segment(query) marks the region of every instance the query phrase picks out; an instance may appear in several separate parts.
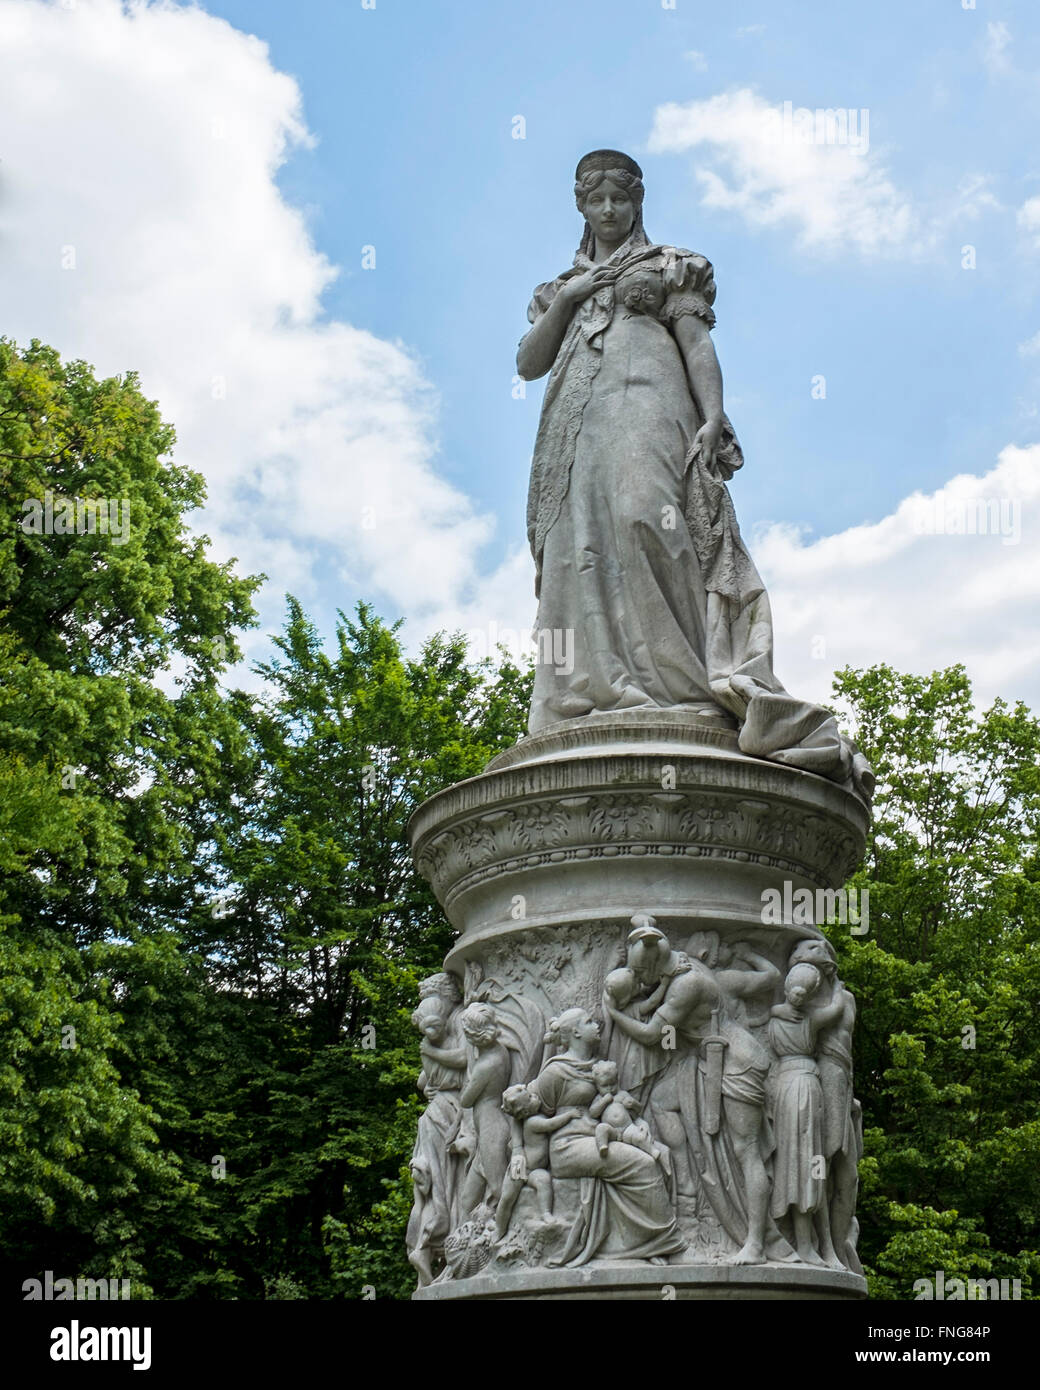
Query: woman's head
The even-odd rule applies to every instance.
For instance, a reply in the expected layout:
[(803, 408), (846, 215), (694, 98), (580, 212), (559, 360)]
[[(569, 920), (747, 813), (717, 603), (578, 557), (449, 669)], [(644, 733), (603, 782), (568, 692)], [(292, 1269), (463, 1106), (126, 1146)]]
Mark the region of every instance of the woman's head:
[(604, 990), (610, 1000), (615, 1007), (623, 1009), (635, 995), (639, 987), (639, 981), (634, 971), (627, 967), (621, 967), (610, 972), (606, 977), (604, 983)]
[(803, 963), (792, 967), (787, 974), (784, 985), (785, 995), (789, 1003), (801, 1007), (818, 989), (821, 979), (820, 972), (813, 964)]
[(447, 1010), (443, 1001), (435, 996), (428, 996), (420, 1001), (418, 1006), (411, 1015), (411, 1023), (430, 1041), (437, 1044), (445, 1034), (447, 1023)]
[(601, 150), (586, 154), (577, 165), (574, 190), (577, 207), (587, 220), (581, 248), (589, 255), (595, 238), (607, 244), (619, 245), (634, 231), (645, 241), (642, 220), (644, 189), (641, 169), (631, 158), (619, 151)]
[(545, 1037), (546, 1041), (552, 1043), (558, 1047), (567, 1048), (579, 1041), (596, 1041), (599, 1036), (599, 1024), (586, 1010), (579, 1008), (571, 1008), (550, 1021)]

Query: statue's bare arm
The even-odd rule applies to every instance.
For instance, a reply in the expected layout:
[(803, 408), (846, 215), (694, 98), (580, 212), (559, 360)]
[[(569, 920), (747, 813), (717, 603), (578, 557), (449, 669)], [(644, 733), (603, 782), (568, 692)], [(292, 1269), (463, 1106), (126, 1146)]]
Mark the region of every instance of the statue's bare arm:
[(706, 466), (711, 468), (721, 435), (723, 420), (723, 387), (721, 371), (708, 328), (702, 319), (693, 314), (684, 314), (674, 322), (674, 335), (682, 353), (695, 399), (705, 422), (698, 433), (694, 444), (700, 446), (701, 456)]
[(739, 943), (735, 951), (753, 968), (749, 970), (716, 970), (716, 978), (724, 993), (743, 998), (747, 998), (759, 993), (772, 992), (780, 982), (781, 974), (778, 968), (766, 957), (757, 952), (746, 943)]
[(527, 1122), (534, 1133), (552, 1133), (575, 1118), (580, 1118), (582, 1111), (576, 1107), (561, 1108), (554, 1116), (532, 1116)]
[(427, 1042), (422, 1050), (424, 1055), (441, 1064), (456, 1069), (464, 1069), (467, 1064), (467, 1056), (465, 1048), (439, 1048)]
[(832, 1003), (809, 1014), (814, 1037), (819, 1033), (838, 1021), (844, 1015), (846, 1006), (842, 991), (840, 996), (832, 1001)]

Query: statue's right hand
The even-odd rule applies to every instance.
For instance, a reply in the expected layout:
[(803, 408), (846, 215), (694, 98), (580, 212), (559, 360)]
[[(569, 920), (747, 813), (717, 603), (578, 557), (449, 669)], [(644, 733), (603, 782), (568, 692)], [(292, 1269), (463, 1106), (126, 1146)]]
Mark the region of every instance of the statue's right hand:
[(581, 274), (566, 281), (559, 292), (569, 304), (576, 305), (582, 302), (599, 289), (610, 283), (609, 276), (605, 274), (600, 267)]
[(509, 1166), (509, 1176), (515, 1181), (522, 1182), (526, 1181), (528, 1176), (526, 1163), (524, 1153), (513, 1154)]

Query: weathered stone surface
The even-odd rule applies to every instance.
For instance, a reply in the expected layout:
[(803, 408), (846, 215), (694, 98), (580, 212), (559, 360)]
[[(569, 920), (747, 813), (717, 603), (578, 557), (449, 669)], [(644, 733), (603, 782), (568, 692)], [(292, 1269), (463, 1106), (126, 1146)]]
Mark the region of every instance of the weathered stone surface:
[(466, 945), (479, 934), (513, 931), (520, 896), (527, 927), (605, 917), (621, 923), (652, 900), (663, 925), (676, 921), (690, 929), (698, 922), (760, 922), (763, 888), (786, 879), (799, 888), (839, 887), (862, 854), (869, 817), (861, 798), (827, 780), (739, 754), (734, 733), (710, 720), (663, 711), (599, 717), (545, 731), (495, 760), (483, 775), (458, 784), (426, 802), (413, 819), (411, 830), (416, 859)]
[(642, 223), (644, 185), (638, 164), (618, 150), (586, 154), (576, 169), (575, 198), (586, 224), (573, 265), (536, 288), (527, 312), (531, 327), (518, 348), (517, 371), (530, 380), (552, 372), (544, 395), (531, 472), (527, 521), (537, 578), (539, 647), (529, 725), (534, 734), (561, 720), (641, 708), (726, 711), (738, 721), (741, 751), (868, 788), (870, 772), (826, 709), (788, 694), (773, 671), (771, 608), (763, 582), (742, 540), (727, 484), (744, 464), (744, 456), (723, 406), (723, 381), (711, 338), (717, 282), (708, 259), (678, 246), (651, 243)]
[(862, 1136), (850, 1065), (855, 1006), (818, 925), (864, 851), (873, 774), (826, 710), (791, 697), (773, 675), (769, 600), (739, 534), (726, 483), (744, 459), (722, 407), (722, 380), (709, 338), (715, 287), (709, 262), (677, 247), (651, 246), (643, 229), (641, 171), (626, 155), (599, 150), (578, 165), (577, 199), (587, 224), (574, 269), (537, 288), (517, 366), (524, 377), (551, 369), (533, 465), (528, 527), (540, 576), (540, 648), (528, 738), (418, 809), (409, 828), (416, 860), (459, 935), (439, 974), (424, 984), (413, 1021), (423, 1034), (421, 1087), (428, 1099), (412, 1161), (415, 1196), (407, 1243), (423, 1298), (858, 1298), (866, 1293), (856, 1250), (855, 1196)]
[[(614, 1299), (641, 1300), (791, 1300), (844, 1301), (866, 1297), (865, 1283), (859, 1276), (833, 1271), (820, 1271), (799, 1266), (713, 1267), (686, 1265), (662, 1267), (613, 1266), (589, 1266), (581, 1269), (520, 1271), (506, 1279), (480, 1274), (453, 1288), (453, 1299), (564, 1300)], [(441, 1301), (449, 1290), (447, 1284), (418, 1290), (413, 1297), (422, 1301)]]
[[(860, 1297), (865, 1288), (854, 1252), (855, 1173), (860, 1141), (848, 1054), (854, 1005), (835, 977), (832, 955), (814, 925), (772, 920), (762, 909), (767, 893), (836, 889), (861, 853), (869, 814), (859, 797), (825, 779), (742, 755), (724, 723), (670, 712), (638, 712), (586, 721), (580, 741), (568, 724), (530, 738), (494, 761), (485, 773), (432, 798), (412, 818), (414, 852), (461, 935), (444, 964), (459, 991), (438, 1032), (443, 1040), (461, 1035), (470, 1010), (488, 1035), (466, 1053), (466, 1074), (426, 1128), (437, 1153), (416, 1158), (420, 1180), (439, 1167), (446, 1175), (437, 1237), (413, 1256), (429, 1297), (658, 1297), (661, 1284), (675, 1285), (677, 1297)], [(770, 1201), (776, 1190), (833, 1218), (818, 1236), (802, 1222), (800, 1259), (793, 1217)], [(510, 1132), (474, 1125), (466, 1101), (509, 1114)], [(760, 1236), (748, 1238), (747, 1185), (761, 1187)], [(785, 999), (785, 978), (809, 988), (801, 1013)], [(636, 1248), (660, 1251), (631, 1257), (611, 1234), (619, 1221)], [(820, 1043), (812, 1033), (811, 1010), (830, 1009)], [(445, 1106), (453, 1107), (453, 1153), (444, 1153)], [(714, 1111), (704, 1091), (715, 1047)], [(658, 1036), (644, 1042), (625, 1031), (657, 1026)], [(739, 1274), (736, 1295), (715, 1269)], [(797, 1115), (810, 1114), (811, 1129), (800, 1139)], [(833, 1269), (815, 1268), (822, 1242)], [(727, 1134), (734, 1123), (750, 1126), (750, 1137)], [(442, 1060), (459, 1062), (446, 1040)], [(776, 1131), (784, 1146), (774, 1162)]]

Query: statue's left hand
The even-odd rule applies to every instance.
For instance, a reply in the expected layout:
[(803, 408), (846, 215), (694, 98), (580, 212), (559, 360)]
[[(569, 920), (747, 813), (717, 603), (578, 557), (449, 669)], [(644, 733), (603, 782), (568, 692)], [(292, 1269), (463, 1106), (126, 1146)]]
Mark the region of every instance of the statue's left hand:
[(707, 420), (701, 427), (695, 437), (691, 452), (698, 457), (703, 466), (715, 476), (718, 476), (715, 466), (716, 457), (722, 433), (722, 420)]

